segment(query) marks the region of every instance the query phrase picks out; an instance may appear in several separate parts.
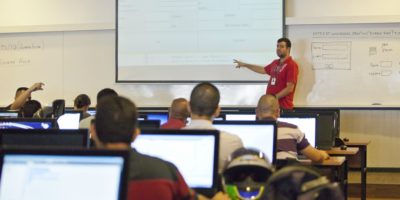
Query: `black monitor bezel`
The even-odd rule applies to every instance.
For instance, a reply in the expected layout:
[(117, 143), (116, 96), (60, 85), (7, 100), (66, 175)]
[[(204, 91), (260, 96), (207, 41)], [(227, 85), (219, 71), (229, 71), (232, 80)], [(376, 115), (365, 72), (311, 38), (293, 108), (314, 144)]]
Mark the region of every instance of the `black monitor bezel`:
[[(158, 129), (160, 128), (161, 124), (160, 120), (138, 120), (138, 126), (141, 130), (154, 129)], [(142, 124), (143, 126), (143, 124), (148, 125), (152, 125), (152, 127), (153, 127), (154, 124), (154, 128), (148, 128), (147, 129), (147, 125), (146, 128), (143, 128)]]
[[(74, 130), (68, 129), (0, 129), (0, 146), (3, 147), (11, 147), (13, 146), (18, 147), (27, 146), (29, 145), (11, 145), (3, 144), (3, 140), (4, 134), (19, 135), (17, 134), (30, 135), (46, 136), (55, 135), (79, 135), (82, 139), (82, 144), (83, 144), (82, 148), (89, 148), (90, 146), (90, 135), (88, 129), (78, 129)], [(37, 147), (40, 147), (42, 144), (35, 145), (33, 144), (31, 145), (28, 146)], [(77, 148), (79, 147), (59, 146), (61, 149), (61, 147), (70, 148)], [(42, 146), (45, 148), (51, 147), (49, 146)], [(55, 148), (57, 146), (51, 146)]]

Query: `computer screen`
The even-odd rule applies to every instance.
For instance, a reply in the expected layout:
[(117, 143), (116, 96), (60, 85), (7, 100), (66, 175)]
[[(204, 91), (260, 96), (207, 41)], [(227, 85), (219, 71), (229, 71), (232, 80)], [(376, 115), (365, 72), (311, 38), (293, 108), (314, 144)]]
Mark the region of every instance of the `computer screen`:
[(103, 200), (112, 200), (123, 199), (121, 191), (126, 190), (120, 187), (126, 187), (126, 164), (127, 155), (110, 155), (110, 153), (98, 154), (91, 155), (87, 152), (81, 155), (76, 151), (67, 154), (51, 152), (53, 150), (45, 150), (50, 152), (50, 154), (40, 150), (38, 154), (27, 149), (25, 153), (18, 151), (18, 153), (8, 151), (4, 151), (2, 156), (3, 160), (2, 166), (0, 186), (0, 199), (23, 199), (52, 200), (56, 199), (61, 200), (86, 200), (90, 199)]
[(49, 129), (45, 130), (39, 129), (0, 129), (0, 146), (14, 146), (21, 147), (26, 146), (49, 147), (79, 147), (88, 148), (90, 144), (89, 137), (89, 133), (87, 129), (69, 130)]
[(279, 119), (278, 117), (278, 121), (290, 123), (295, 125), (304, 133), (306, 138), (309, 142), (311, 146), (316, 147), (316, 140), (317, 120), (317, 116), (315, 115), (303, 114), (305, 115), (297, 114), (288, 114), (286, 115), (282, 115)]
[(57, 122), (59, 129), (79, 129), (79, 124), (80, 120), (82, 117), (82, 112), (78, 111), (69, 111), (67, 112), (66, 112), (57, 119)]
[(18, 111), (0, 111), (0, 118), (17, 118), (18, 116)]
[(43, 119), (25, 118), (0, 118), (0, 129), (46, 129), (53, 128), (54, 126), (54, 120), (52, 119)]
[(96, 110), (89, 110), (86, 112), (92, 116), (95, 116), (96, 112)]
[(255, 121), (256, 119), (256, 114), (250, 114), (252, 113), (247, 114), (239, 113), (228, 113), (226, 114), (225, 115), (225, 120), (230, 121)]
[(145, 130), (136, 138), (132, 145), (138, 152), (148, 155), (155, 156), (173, 163), (179, 170), (187, 183), (191, 188), (200, 189), (209, 189), (216, 188), (217, 165), (219, 136), (219, 132), (215, 130)]
[(138, 122), (139, 124), (139, 128), (143, 130), (150, 129), (159, 129), (160, 127), (160, 120), (144, 120), (146, 119), (140, 120), (140, 118)]
[(255, 148), (261, 151), (268, 157), (269, 161), (274, 163), (276, 158), (276, 151), (277, 131), (275, 122), (270, 122), (248, 121), (214, 121), (214, 126), (219, 130), (234, 134), (240, 137), (243, 143), (246, 148)]
[(169, 117), (169, 114), (166, 112), (160, 112), (158, 113), (143, 113), (147, 116), (147, 120), (160, 120), (160, 124), (163, 124), (167, 122)]

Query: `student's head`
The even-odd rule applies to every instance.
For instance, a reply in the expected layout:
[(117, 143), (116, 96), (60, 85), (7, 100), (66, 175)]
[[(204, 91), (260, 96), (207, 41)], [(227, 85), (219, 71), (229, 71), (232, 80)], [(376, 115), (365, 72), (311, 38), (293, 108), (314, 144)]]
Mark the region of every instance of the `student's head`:
[(184, 98), (177, 98), (172, 101), (171, 106), (169, 110), (169, 114), (170, 118), (178, 119), (181, 120), (186, 121), (190, 114), (188, 107), (188, 101)]
[(22, 112), (22, 116), (26, 118), (32, 118), (37, 111), (41, 109), (41, 103), (35, 100), (30, 100), (28, 101), (27, 101), (21, 111)]
[(94, 137), (96, 144), (100, 146), (102, 145), (106, 146), (114, 144), (121, 144), (129, 147), (137, 133), (138, 135), (137, 109), (134, 103), (128, 99), (123, 97), (110, 95), (101, 99), (98, 103), (96, 109), (96, 115), (94, 125)]
[(289, 54), (290, 56), (291, 42), (288, 38), (281, 38), (277, 40), (277, 45), (276, 52), (278, 56), (278, 57), (283, 58), (287, 57)]
[(91, 103), (90, 97), (88, 95), (84, 94), (81, 94), (77, 96), (74, 100), (74, 109), (81, 110), (83, 110), (87, 111)]
[[(15, 95), (15, 99), (17, 99), (21, 94), (27, 90), (29, 89), (26, 87), (19, 87), (16, 91)], [(29, 97), (28, 100), (31, 100), (31, 97)]]
[(263, 153), (255, 149), (239, 148), (232, 153), (229, 158), (224, 168), (222, 176), (222, 180), (224, 191), (228, 194), (231, 199), (265, 199), (268, 188), (266, 188), (268, 178), (271, 176), (274, 171), (273, 167), (270, 163), (268, 159)]
[(212, 84), (208, 82), (204, 82), (195, 86), (191, 93), (190, 100), (190, 110), (192, 114), (192, 118), (194, 116), (203, 117), (211, 119), (211, 118), (219, 115), (219, 110), (220, 110), (219, 106), (220, 96), (219, 90)]
[(273, 95), (268, 94), (266, 95), (262, 95), (259, 100), (257, 106), (256, 111), (256, 115), (258, 120), (262, 120), (270, 118), (272, 118), (276, 120), (280, 115), (280, 111), (279, 102), (277, 98)]
[(105, 88), (101, 90), (100, 90), (97, 95), (97, 102), (99, 102), (101, 98), (108, 96), (118, 96), (118, 93), (114, 90), (110, 88)]

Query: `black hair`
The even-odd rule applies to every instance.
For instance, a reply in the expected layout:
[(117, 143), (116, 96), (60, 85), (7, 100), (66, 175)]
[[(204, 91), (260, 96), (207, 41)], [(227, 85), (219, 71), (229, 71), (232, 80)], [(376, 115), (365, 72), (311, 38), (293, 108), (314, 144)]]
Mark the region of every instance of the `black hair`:
[(102, 143), (123, 143), (130, 144), (132, 141), (134, 132), (137, 126), (137, 115), (138, 117), (137, 109), (134, 103), (128, 99), (120, 96), (109, 95), (103, 98), (101, 98), (97, 105), (96, 110), (95, 122), (96, 132), (99, 139)]
[(85, 94), (81, 94), (77, 96), (74, 101), (74, 106), (79, 109), (85, 106), (90, 106), (91, 102), (91, 101), (89, 96)]
[(28, 100), (24, 105), (21, 111), (22, 116), (26, 118), (32, 118), (35, 113), (40, 109), (41, 109), (41, 103), (35, 100)]
[(190, 100), (191, 113), (201, 116), (204, 116), (211, 117), (215, 112), (218, 107), (220, 99), (220, 94), (218, 88), (217, 88), (212, 84), (208, 82), (204, 82), (195, 86), (191, 93)]
[(281, 38), (277, 40), (277, 43), (284, 42), (285, 42), (287, 48), (291, 48), (291, 41), (287, 38)]
[(99, 102), (101, 98), (105, 97), (106, 96), (118, 96), (118, 93), (114, 90), (110, 88), (105, 88), (101, 90), (100, 90), (97, 95), (97, 102)]

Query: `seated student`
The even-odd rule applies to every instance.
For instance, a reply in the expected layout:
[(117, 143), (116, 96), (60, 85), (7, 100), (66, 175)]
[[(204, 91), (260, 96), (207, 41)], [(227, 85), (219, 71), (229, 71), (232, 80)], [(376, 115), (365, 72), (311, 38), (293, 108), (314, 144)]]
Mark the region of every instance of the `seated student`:
[[(204, 198), (203, 196), (195, 194), (188, 186), (176, 167), (172, 163), (153, 157), (142, 154), (131, 148), (131, 144), (135, 139), (139, 133), (137, 116), (138, 117), (137, 109), (134, 103), (123, 97), (115, 96), (111, 95), (103, 98), (98, 102), (96, 110), (96, 118), (93, 129), (93, 136), (97, 147), (109, 149), (125, 149), (131, 151), (128, 176), (128, 200), (136, 199), (140, 200), (144, 199), (149, 200), (189, 199)], [(229, 199), (226, 195), (219, 193), (214, 197), (217, 199)]]
[(85, 94), (79, 94), (74, 100), (74, 110), (78, 111), (82, 111), (83, 112), (82, 117), (82, 119), (84, 119), (91, 116), (89, 113), (86, 112), (88, 111), (90, 104), (91, 106), (91, 101), (89, 96)]
[[(108, 96), (118, 96), (117, 92), (114, 90), (110, 88), (105, 88), (101, 90), (97, 93), (97, 102), (99, 102), (101, 98)], [(94, 116), (90, 116), (80, 121), (79, 125), (79, 129), (89, 129), (92, 121), (94, 118)]]
[(21, 87), (16, 90), (15, 99), (13, 103), (6, 107), (7, 110), (20, 110), (24, 105), (27, 101), (31, 100), (31, 93), (36, 91), (39, 90), (43, 90), (43, 88), (44, 84), (40, 82), (36, 83), (35, 83), (29, 88), (25, 87)]
[(160, 129), (179, 129), (183, 128), (186, 124), (187, 123), (187, 119), (190, 115), (190, 113), (188, 109), (188, 102), (186, 99), (182, 98), (176, 98), (178, 99), (174, 99), (169, 110), (169, 118), (167, 122), (161, 125)]
[(21, 116), (25, 118), (32, 118), (36, 112), (42, 108), (40, 102), (39, 102), (35, 100), (28, 100), (24, 105), (21, 110)]
[[(213, 84), (206, 82), (199, 84), (195, 86), (191, 93), (190, 99), (189, 108), (191, 112), (191, 122), (183, 129), (210, 129), (215, 130), (216, 128), (212, 124), (213, 118), (219, 116), (220, 112), (219, 102), (220, 98), (220, 94), (218, 90)], [(222, 172), (224, 165), (229, 155), (237, 149), (243, 147), (242, 140), (238, 136), (228, 133), (221, 131), (220, 134), (219, 157), (219, 164), (218, 168), (220, 174)]]
[[(277, 159), (286, 159), (288, 158), (297, 159), (298, 151), (314, 162), (321, 162), (324, 160), (329, 158), (329, 155), (324, 151), (318, 150), (311, 146), (305, 137), (305, 134), (298, 129), (296, 125), (291, 124), (278, 121), (277, 155)], [(256, 110), (256, 115), (258, 120), (272, 120), (276, 121), (280, 115), (280, 110), (279, 103), (276, 97), (272, 95), (264, 95), (260, 97)]]

